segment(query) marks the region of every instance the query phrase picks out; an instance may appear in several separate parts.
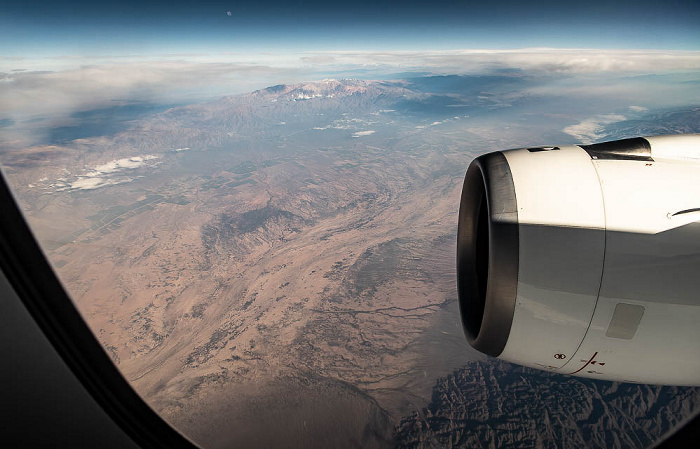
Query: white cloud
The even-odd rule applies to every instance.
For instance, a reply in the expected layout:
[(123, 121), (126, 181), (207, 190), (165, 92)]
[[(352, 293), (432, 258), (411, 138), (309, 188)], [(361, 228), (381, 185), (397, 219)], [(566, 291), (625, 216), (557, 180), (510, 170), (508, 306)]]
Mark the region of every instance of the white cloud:
[(72, 113), (98, 108), (124, 105), (139, 102), (155, 102), (166, 103), (199, 101), (203, 98), (216, 97), (249, 91), (266, 86), (283, 73), (282, 77), (291, 76), (293, 69), (280, 69), (262, 65), (227, 63), (196, 63), (179, 61), (113, 62), (100, 65), (93, 64), (53, 71), (42, 70), (0, 73), (0, 96), (3, 100), (0, 104), (0, 118), (7, 118), (19, 123), (38, 118), (47, 118), (50, 126), (64, 126)]
[[(71, 117), (75, 112), (145, 102), (162, 103), (190, 103), (232, 94), (242, 93), (280, 83), (291, 83), (334, 76), (355, 76), (358, 70), (367, 79), (400, 71), (444, 74), (487, 73), (494, 70), (513, 69), (527, 73), (560, 74), (662, 74), (677, 71), (700, 71), (700, 51), (565, 49), (535, 48), (513, 50), (394, 51), (357, 51), (255, 54), (178, 54), (147, 57), (135, 55), (109, 56), (70, 56), (51, 58), (0, 58), (0, 119), (10, 120), (14, 125), (2, 129), (7, 140), (17, 140), (19, 146), (36, 140), (39, 129), (78, 124), (78, 119)], [(593, 94), (605, 95), (605, 88), (613, 95), (619, 95), (622, 88), (629, 92), (639, 87), (641, 80), (630, 86), (626, 84), (598, 86), (593, 83), (582, 83), (560, 86), (563, 94), (589, 97)], [(677, 98), (678, 94), (655, 91), (659, 97)], [(312, 99), (316, 94), (300, 94), (296, 100)], [(549, 84), (543, 89), (547, 95), (557, 94)], [(641, 98), (634, 103), (647, 104)]]
[[(174, 55), (158, 60), (145, 60), (136, 56), (106, 59), (83, 57), (67, 57), (48, 60), (7, 60), (0, 67), (0, 116), (21, 120), (50, 115), (54, 112), (72, 112), (137, 100), (144, 101), (155, 100), (168, 101), (245, 92), (267, 86), (276, 81), (287, 83), (315, 78), (322, 73), (363, 68), (370, 76), (401, 70), (428, 70), (438, 73), (465, 73), (486, 72), (496, 69), (509, 69), (561, 73), (633, 72), (648, 73), (663, 73), (676, 70), (700, 70), (700, 51), (564, 49), (535, 48), (514, 50), (395, 51), (391, 52), (364, 51), (320, 52), (278, 55)], [(310, 99), (314, 96), (301, 94), (298, 99)]]
[(447, 73), (470, 73), (488, 71), (496, 69), (517, 69), (555, 73), (645, 72), (654, 73), (678, 70), (700, 70), (700, 51), (628, 50), (572, 49), (533, 48), (512, 50), (484, 50), (472, 49), (445, 51), (393, 51), (383, 52), (371, 51), (315, 52), (315, 58), (305, 57), (304, 62), (314, 62), (318, 65), (346, 65), (377, 69), (382, 67), (430, 70)]
[(301, 56), (301, 61), (312, 64), (327, 64), (337, 62), (334, 56), (330, 55), (318, 54), (320, 55), (305, 56)]
[(371, 135), (375, 133), (375, 131), (373, 130), (368, 130), (366, 131), (359, 131), (354, 133), (352, 137), (356, 138)]

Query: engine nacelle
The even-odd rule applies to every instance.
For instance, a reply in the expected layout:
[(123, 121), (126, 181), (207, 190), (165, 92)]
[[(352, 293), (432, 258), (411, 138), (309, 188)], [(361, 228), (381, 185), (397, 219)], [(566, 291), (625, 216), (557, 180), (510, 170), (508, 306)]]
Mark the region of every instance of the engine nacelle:
[(487, 154), (474, 160), (466, 173), (460, 206), (457, 257), (458, 289), (462, 321), (469, 344), (481, 352), (523, 365), (551, 371), (601, 379), (655, 384), (700, 385), (700, 135), (680, 135), (629, 139), (590, 145), (517, 149)]

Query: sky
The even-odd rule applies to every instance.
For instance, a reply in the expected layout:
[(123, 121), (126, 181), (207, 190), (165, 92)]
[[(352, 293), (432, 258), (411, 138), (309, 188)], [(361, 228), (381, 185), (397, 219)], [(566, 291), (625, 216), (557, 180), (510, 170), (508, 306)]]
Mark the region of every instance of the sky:
[(66, 1), (29, 1), (4, 2), (0, 9), (0, 55), (19, 57), (76, 54), (130, 55), (173, 53), (232, 52), (236, 53), (347, 50), (444, 50), (470, 48), (492, 49), (538, 47), (700, 50), (700, 2), (671, 0), (665, 1), (514, 1), (379, 1), (359, 0), (348, 2), (292, 1), (254, 2), (224, 1)]

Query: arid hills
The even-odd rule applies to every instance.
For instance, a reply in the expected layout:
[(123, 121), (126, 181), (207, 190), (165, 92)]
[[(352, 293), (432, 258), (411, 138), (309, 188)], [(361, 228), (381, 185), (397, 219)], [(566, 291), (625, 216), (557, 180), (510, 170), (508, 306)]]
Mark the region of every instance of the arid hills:
[[(122, 133), (17, 149), (4, 149), (1, 164), (52, 264), (93, 331), (127, 379), (150, 404), (190, 437), (208, 447), (247, 446), (376, 446), (424, 444), (425, 417), (402, 421), (402, 417), (425, 410), (442, 410), (433, 390), (436, 381), (469, 362), (458, 385), (469, 385), (471, 373), (486, 372), (479, 365), (492, 363), (468, 348), (457, 315), (454, 263), (456, 217), (463, 174), (474, 155), (542, 138), (545, 119), (498, 127), (498, 118), (515, 113), (529, 98), (517, 92), (518, 80), (510, 76), (501, 88), (492, 79), (467, 94), (444, 89), (432, 93), (425, 82), (334, 80), (279, 86), (201, 104), (175, 108), (135, 121)], [(443, 428), (429, 420), (430, 438), (443, 444)], [(521, 389), (526, 396), (531, 383), (523, 381)]]

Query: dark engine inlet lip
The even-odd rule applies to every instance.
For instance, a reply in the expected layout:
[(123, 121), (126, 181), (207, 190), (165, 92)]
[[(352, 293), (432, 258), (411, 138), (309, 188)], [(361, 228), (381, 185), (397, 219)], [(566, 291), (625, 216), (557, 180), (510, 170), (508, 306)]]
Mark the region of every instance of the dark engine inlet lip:
[(517, 200), (511, 171), (505, 156), (499, 151), (478, 157), (470, 164), (465, 177), (460, 204), (457, 245), (457, 284), (461, 319), (466, 336), (472, 347), (488, 355), (498, 357), (505, 347), (509, 336), (514, 314), (517, 291), (519, 260), (519, 241)]

